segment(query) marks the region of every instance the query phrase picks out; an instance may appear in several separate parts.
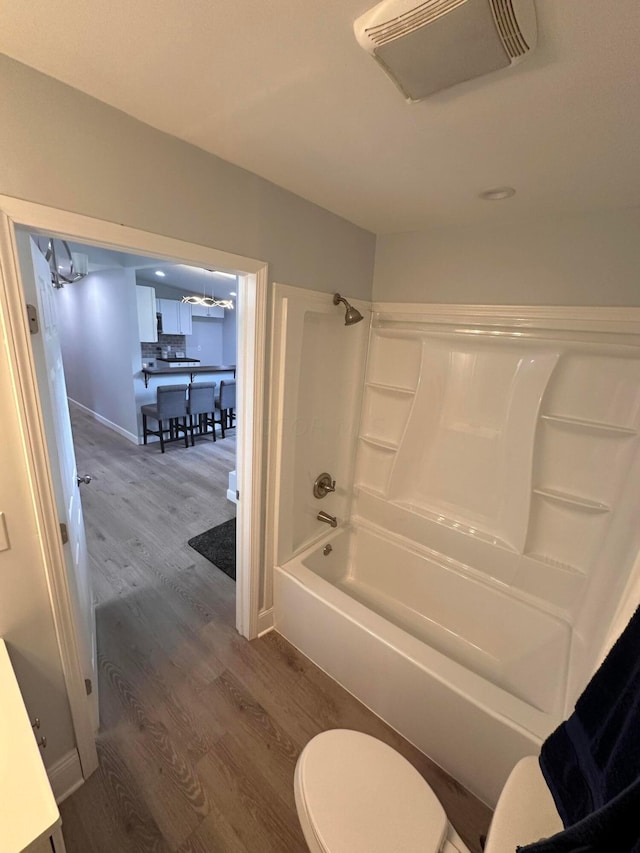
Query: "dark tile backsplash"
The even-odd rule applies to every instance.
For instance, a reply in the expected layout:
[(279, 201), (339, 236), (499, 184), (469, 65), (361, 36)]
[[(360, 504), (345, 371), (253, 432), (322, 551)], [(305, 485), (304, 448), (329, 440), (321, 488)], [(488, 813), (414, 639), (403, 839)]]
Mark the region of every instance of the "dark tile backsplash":
[(186, 343), (185, 336), (179, 335), (160, 334), (158, 342), (141, 342), (141, 355), (143, 361), (148, 361), (160, 357), (162, 347), (166, 346), (170, 346), (172, 351), (185, 351)]

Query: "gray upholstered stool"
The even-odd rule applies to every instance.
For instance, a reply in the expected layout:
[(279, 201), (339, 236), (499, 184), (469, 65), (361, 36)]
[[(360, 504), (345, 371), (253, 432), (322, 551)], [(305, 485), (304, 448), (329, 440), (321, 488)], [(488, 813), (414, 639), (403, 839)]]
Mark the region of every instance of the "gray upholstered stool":
[[(191, 444), (194, 445), (194, 418), (197, 418), (197, 422), (198, 434), (202, 435), (207, 433), (208, 425), (213, 422), (215, 407), (215, 396), (216, 382), (210, 383), (193, 383), (189, 385), (189, 398), (188, 403), (189, 425), (191, 436)], [(215, 426), (212, 431), (213, 441), (216, 442)]]
[[(177, 440), (182, 432), (184, 434), (185, 446), (188, 446), (187, 413), (187, 385), (166, 385), (157, 387), (156, 405), (145, 405), (141, 407), (143, 426), (143, 441), (146, 446), (148, 434), (159, 436), (161, 452), (165, 453), (165, 433), (169, 433), (169, 441)], [(149, 429), (147, 422), (148, 416), (158, 421), (158, 431)]]
[(221, 428), (221, 437), (225, 438), (225, 428), (232, 428), (235, 424), (236, 392), (236, 379), (231, 380), (222, 380), (220, 383), (220, 394), (215, 403), (216, 410), (220, 412), (220, 419), (213, 421), (215, 432), (215, 424), (219, 424)]

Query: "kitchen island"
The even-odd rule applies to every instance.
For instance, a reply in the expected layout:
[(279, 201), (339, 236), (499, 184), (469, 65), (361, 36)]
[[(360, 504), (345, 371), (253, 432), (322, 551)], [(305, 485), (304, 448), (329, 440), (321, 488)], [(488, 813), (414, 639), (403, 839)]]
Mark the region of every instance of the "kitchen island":
[(136, 434), (130, 433), (125, 436), (138, 444), (142, 444), (141, 406), (147, 404), (155, 404), (157, 396), (157, 388), (162, 385), (171, 384), (187, 384), (194, 381), (199, 382), (214, 382), (218, 385), (215, 391), (219, 392), (220, 381), (229, 381), (236, 378), (236, 365), (218, 365), (178, 366), (174, 367), (164, 366), (158, 367), (157, 363), (152, 366), (143, 367), (134, 373), (135, 410), (137, 417), (137, 429)]

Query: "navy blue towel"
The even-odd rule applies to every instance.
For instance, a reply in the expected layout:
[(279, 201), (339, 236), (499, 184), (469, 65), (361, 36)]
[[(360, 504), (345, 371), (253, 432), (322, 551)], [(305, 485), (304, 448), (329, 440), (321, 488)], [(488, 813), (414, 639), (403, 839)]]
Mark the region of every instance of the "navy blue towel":
[(640, 853), (640, 607), (578, 700), (573, 715), (552, 733), (541, 747), (540, 766), (566, 830), (547, 839), (518, 849), (524, 853)]

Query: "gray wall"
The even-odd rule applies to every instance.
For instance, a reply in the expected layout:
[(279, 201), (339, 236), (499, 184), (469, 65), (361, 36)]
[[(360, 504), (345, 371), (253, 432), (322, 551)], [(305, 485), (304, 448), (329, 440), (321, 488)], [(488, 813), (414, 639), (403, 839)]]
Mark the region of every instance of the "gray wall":
[(211, 365), (219, 365), (224, 364), (223, 355), (223, 319), (210, 319), (195, 317), (192, 322), (192, 336), (186, 336), (186, 355), (200, 360), (202, 364)]
[(33, 201), (270, 262), (270, 279), (323, 291), (342, 289), (346, 294), (366, 299), (371, 295), (375, 241), (374, 235), (269, 182), (186, 143), (158, 131), (98, 101), (10, 59), (0, 55), (0, 193)]
[(373, 299), (381, 301), (486, 304), (559, 304), (623, 306), (640, 305), (640, 208), (571, 216), (552, 216), (536, 222), (403, 233), (378, 237), (377, 244)]
[(56, 292), (56, 300), (68, 396), (132, 436), (137, 438), (137, 417), (134, 394), (133, 373), (140, 368), (140, 347), (138, 336), (135, 273), (133, 269), (118, 269), (91, 273), (85, 278)]
[(237, 310), (232, 311), (225, 311), (223, 327), (223, 352), (222, 357), (223, 359), (222, 364), (236, 364), (237, 358)]

